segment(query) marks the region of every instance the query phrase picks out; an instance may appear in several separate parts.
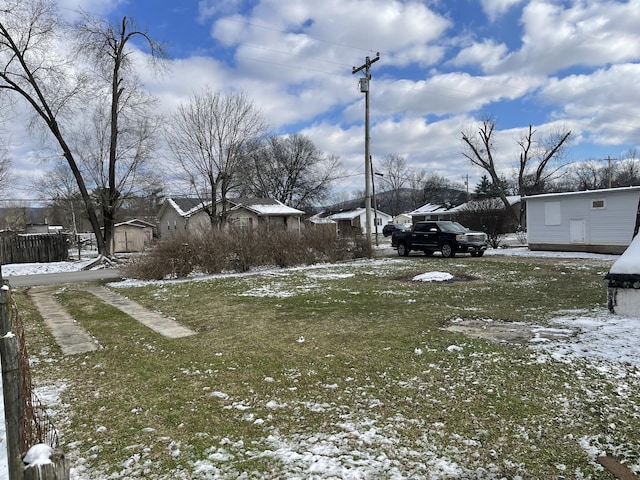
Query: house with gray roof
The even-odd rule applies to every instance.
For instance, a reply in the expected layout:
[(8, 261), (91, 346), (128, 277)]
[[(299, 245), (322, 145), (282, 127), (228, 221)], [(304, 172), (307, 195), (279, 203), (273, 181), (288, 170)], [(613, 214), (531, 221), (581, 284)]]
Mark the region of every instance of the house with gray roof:
[[(252, 228), (260, 226), (275, 230), (294, 231), (301, 231), (301, 218), (305, 212), (285, 205), (277, 200), (268, 198), (231, 198), (226, 200), (227, 218), (227, 225), (242, 228)], [(175, 198), (166, 198), (158, 214), (159, 236), (165, 238), (171, 234), (203, 231), (210, 228), (210, 220), (205, 208), (212, 203), (192, 198)], [(218, 200), (217, 210), (221, 210), (222, 202)]]

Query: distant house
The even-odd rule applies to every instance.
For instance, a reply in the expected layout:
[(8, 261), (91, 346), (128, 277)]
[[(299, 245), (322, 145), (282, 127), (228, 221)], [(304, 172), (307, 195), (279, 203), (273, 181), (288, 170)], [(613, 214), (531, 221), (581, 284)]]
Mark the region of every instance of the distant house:
[[(303, 211), (285, 205), (275, 199), (263, 198), (233, 198), (227, 200), (228, 225), (244, 228), (251, 228), (262, 226), (275, 230), (300, 231)], [(205, 210), (205, 204), (193, 198), (166, 198), (158, 214), (159, 233), (162, 238), (175, 233), (197, 232), (210, 227), (210, 219)], [(218, 201), (217, 210), (221, 210), (222, 202)]]
[[(328, 215), (327, 217), (337, 223), (339, 233), (345, 234), (351, 232), (362, 233), (366, 233), (366, 208), (356, 208), (358, 209), (349, 210)], [(392, 221), (393, 217), (386, 213), (377, 210), (371, 209), (371, 220), (370, 225), (372, 234), (376, 234), (376, 225), (379, 233), (381, 235), (383, 226)]]
[(527, 203), (527, 236), (529, 249), (536, 250), (581, 251), (598, 253), (621, 254), (629, 246), (640, 225), (640, 186), (619, 188), (551, 194), (537, 195), (523, 198)]
[(408, 213), (403, 213), (398, 215), (397, 215), (392, 219), (391, 223), (398, 224), (412, 223), (412, 218), (410, 214)]
[(414, 223), (418, 221), (429, 221), (450, 220), (450, 208), (437, 204), (428, 203), (408, 213), (411, 218), (411, 223)]
[[(504, 204), (500, 198), (493, 198), (489, 199), (482, 199), (472, 200), (457, 206), (440, 205), (436, 204), (428, 203), (409, 213), (413, 222), (422, 221), (440, 221), (444, 220), (459, 221), (461, 217), (468, 216), (470, 212), (477, 213), (481, 216), (483, 212), (489, 213), (497, 208), (504, 211)], [(517, 195), (513, 196), (507, 196), (507, 200), (512, 210), (519, 216), (521, 201), (521, 197)], [(516, 216), (509, 214), (506, 218), (508, 223), (503, 227), (509, 231), (516, 231), (518, 227), (516, 219)]]
[(112, 253), (123, 253), (142, 252), (153, 240), (155, 225), (138, 219), (135, 219), (124, 222), (118, 223), (114, 225), (114, 231), (112, 243)]
[(56, 234), (61, 233), (65, 230), (62, 226), (56, 225), (50, 225), (46, 223), (42, 224), (27, 224), (25, 229), (27, 234), (45, 234), (49, 233), (50, 234), (54, 233)]

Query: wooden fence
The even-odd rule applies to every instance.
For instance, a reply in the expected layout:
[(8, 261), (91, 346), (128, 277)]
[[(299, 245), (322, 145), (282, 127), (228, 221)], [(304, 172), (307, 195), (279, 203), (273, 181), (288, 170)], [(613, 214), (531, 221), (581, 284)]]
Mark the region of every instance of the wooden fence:
[(64, 234), (36, 234), (20, 235), (11, 233), (0, 235), (0, 263), (4, 264), (21, 263), (44, 263), (60, 261), (67, 261), (69, 258), (69, 237)]

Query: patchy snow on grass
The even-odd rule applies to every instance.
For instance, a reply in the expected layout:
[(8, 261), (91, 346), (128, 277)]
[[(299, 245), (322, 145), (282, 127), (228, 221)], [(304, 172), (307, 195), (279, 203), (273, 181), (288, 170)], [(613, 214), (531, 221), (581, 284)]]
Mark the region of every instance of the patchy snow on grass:
[(640, 337), (639, 333), (640, 319), (617, 316), (609, 313), (606, 309), (596, 311), (568, 313), (551, 320), (551, 324), (556, 324), (564, 330), (570, 329), (575, 335), (540, 345), (542, 349), (547, 350), (556, 361), (569, 362), (575, 357), (597, 359), (610, 362), (634, 365), (640, 369)]
[[(250, 472), (233, 471), (233, 465), (249, 460), (266, 459), (278, 465), (278, 477), (296, 479), (428, 478), (472, 478), (501, 479), (500, 470), (496, 465), (488, 464), (480, 468), (461, 465), (439, 450), (433, 439), (444, 434), (436, 424), (426, 425), (418, 419), (408, 419), (398, 415), (382, 421), (375, 415), (376, 397), (363, 398), (362, 411), (340, 414), (340, 421), (327, 432), (301, 432), (285, 435), (269, 423), (269, 419), (254, 416), (250, 400), (230, 398), (228, 394), (220, 391), (211, 391), (210, 397), (226, 404), (227, 410), (241, 412), (243, 419), (266, 429), (262, 444), (244, 445), (240, 440), (224, 437), (209, 448), (203, 458), (186, 460), (188, 471), (180, 469), (172, 479), (257, 478)], [(639, 319), (618, 317), (602, 310), (562, 312), (550, 323), (566, 334), (550, 341), (532, 341), (530, 345), (539, 361), (556, 361), (570, 363), (579, 358), (596, 361), (598, 368), (615, 371), (629, 365), (640, 368), (640, 338)], [(284, 298), (318, 286), (316, 282), (351, 277), (349, 270), (352, 266), (374, 265), (381, 268), (400, 260), (387, 259), (341, 264), (338, 269), (323, 271), (327, 266), (306, 268), (308, 284), (297, 287), (289, 285), (286, 272), (276, 272), (272, 286), (245, 290), (244, 295)], [(4, 275), (19, 275), (80, 270), (82, 262), (61, 262), (57, 264), (4, 265), (2, 269)], [(115, 479), (146, 478), (145, 467), (152, 461), (138, 445), (131, 447), (141, 451), (124, 460), (119, 470), (108, 477)], [(617, 256), (574, 253), (532, 252), (523, 247), (487, 251), (487, 255), (537, 256), (563, 258), (593, 258), (601, 260), (615, 260)], [(295, 405), (276, 399), (263, 399), (265, 407), (270, 411), (305, 408), (313, 413), (339, 409), (339, 405), (322, 402), (311, 402)], [(63, 384), (38, 389), (38, 395), (53, 412), (63, 412), (70, 407), (59, 402), (59, 395)], [(88, 467), (90, 459), (75, 457), (71, 474), (72, 480), (96, 480), (102, 477), (100, 472)], [(403, 427), (420, 428), (424, 432), (419, 448), (398, 447)], [(8, 480), (8, 467), (5, 447), (5, 423), (0, 421), (0, 480)], [(453, 276), (446, 272), (428, 272), (414, 277), (415, 282), (449, 281)], [(602, 451), (603, 446), (593, 437), (576, 438), (584, 450), (595, 456)], [(172, 456), (185, 460), (184, 446), (167, 438), (167, 446)], [(451, 345), (446, 349), (451, 355), (474, 354), (461, 345)], [(474, 439), (458, 438), (460, 449), (473, 448)], [(579, 472), (564, 472), (560, 462), (557, 467), (560, 476), (583, 478)], [(420, 356), (427, 350), (425, 345), (413, 349), (413, 355)], [(131, 286), (154, 282), (127, 281), (120, 285)], [(338, 383), (325, 383), (328, 390), (338, 389)], [(293, 370), (287, 374), (293, 378), (303, 374)], [(305, 343), (305, 337), (299, 336), (296, 342)], [(264, 377), (265, 382), (274, 382), (273, 377)], [(4, 415), (4, 403), (0, 407)]]

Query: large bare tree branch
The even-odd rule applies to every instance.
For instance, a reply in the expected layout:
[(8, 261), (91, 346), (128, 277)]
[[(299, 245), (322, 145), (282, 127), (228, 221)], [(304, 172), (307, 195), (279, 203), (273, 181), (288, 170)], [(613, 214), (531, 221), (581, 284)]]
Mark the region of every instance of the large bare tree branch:
[[(142, 165), (149, 160), (154, 132), (153, 121), (144, 118), (152, 119), (151, 111), (154, 101), (150, 96), (144, 94), (130, 58), (135, 50), (130, 45), (134, 39), (140, 37), (149, 49), (149, 56), (156, 64), (164, 59), (166, 55), (161, 45), (150, 37), (146, 31), (137, 29), (134, 23), (125, 17), (117, 24), (112, 24), (107, 21), (91, 17), (85, 14), (83, 20), (77, 27), (79, 43), (78, 52), (87, 55), (100, 73), (97, 87), (109, 85), (108, 102), (108, 124), (103, 127), (99, 118), (94, 118), (96, 150), (91, 157), (94, 163), (94, 173), (101, 173), (95, 178), (99, 191), (104, 227), (103, 233), (107, 252), (110, 253), (116, 214), (123, 200), (123, 187), (142, 169)], [(102, 168), (106, 153), (107, 172)], [(103, 136), (102, 127), (108, 132), (108, 137)], [(99, 115), (104, 113), (98, 108)]]
[(5, 2), (4, 8), (0, 13), (0, 89), (14, 93), (29, 105), (37, 118), (44, 122), (60, 148), (72, 171), (77, 183), (91, 224), (97, 239), (98, 251), (105, 254), (105, 246), (100, 233), (100, 226), (91, 197), (74, 156), (58, 121), (64, 118), (64, 113), (83, 86), (85, 79), (67, 68), (66, 62), (56, 56), (54, 45), (62, 40), (59, 35), (63, 30), (53, 2), (48, 0), (13, 0)]
[[(467, 150), (462, 153), (471, 163), (480, 167), (489, 174), (494, 185), (501, 185), (501, 180), (497, 171), (493, 156), (493, 147), (494, 149), (493, 137), (495, 126), (495, 120), (487, 118), (483, 120), (477, 132), (466, 133), (462, 131), (462, 140)], [(511, 206), (503, 189), (499, 189), (500, 197), (507, 211), (512, 211)], [(514, 216), (518, 217), (515, 213)]]

